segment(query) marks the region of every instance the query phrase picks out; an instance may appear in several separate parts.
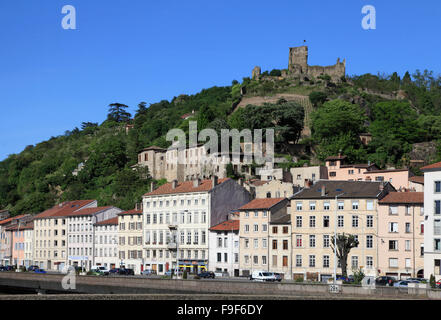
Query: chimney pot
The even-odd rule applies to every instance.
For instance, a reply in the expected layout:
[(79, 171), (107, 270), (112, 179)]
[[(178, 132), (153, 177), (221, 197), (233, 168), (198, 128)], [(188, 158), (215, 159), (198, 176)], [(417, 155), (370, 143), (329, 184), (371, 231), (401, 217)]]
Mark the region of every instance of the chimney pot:
[(321, 196), (325, 196), (326, 194), (326, 188), (324, 184), (321, 189)]
[(178, 182), (176, 179), (172, 181), (172, 189), (176, 189)]

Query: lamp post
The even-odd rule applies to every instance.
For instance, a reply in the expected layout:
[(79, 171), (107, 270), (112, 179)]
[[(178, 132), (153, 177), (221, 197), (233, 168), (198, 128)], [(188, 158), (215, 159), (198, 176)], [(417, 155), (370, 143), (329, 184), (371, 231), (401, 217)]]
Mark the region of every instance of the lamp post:
[[(344, 193), (344, 192), (335, 196), (335, 210), (334, 229), (334, 286), (336, 283), (336, 277), (337, 261), (337, 257), (336, 253), (337, 249), (337, 217), (338, 201), (338, 197), (343, 195)], [(338, 189), (335, 191), (342, 191), (342, 189)]]

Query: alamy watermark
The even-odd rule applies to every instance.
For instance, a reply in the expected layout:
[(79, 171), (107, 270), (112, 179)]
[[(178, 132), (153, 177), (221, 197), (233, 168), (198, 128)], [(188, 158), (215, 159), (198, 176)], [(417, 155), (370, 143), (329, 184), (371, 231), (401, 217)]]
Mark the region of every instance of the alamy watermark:
[(361, 25), (364, 30), (375, 30), (376, 28), (376, 8), (372, 5), (366, 5), (362, 7), (361, 13), (366, 16), (364, 16), (361, 22)]
[(61, 13), (66, 15), (62, 18), (61, 24), (62, 28), (66, 30), (71, 29), (75, 30), (76, 28), (76, 10), (74, 6), (70, 5), (66, 5), (62, 7)]

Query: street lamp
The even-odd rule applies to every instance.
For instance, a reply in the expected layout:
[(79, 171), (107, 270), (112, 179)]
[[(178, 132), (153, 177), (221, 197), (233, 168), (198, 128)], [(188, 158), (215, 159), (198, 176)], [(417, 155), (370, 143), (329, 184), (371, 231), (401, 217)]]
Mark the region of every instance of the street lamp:
[[(337, 249), (337, 217), (338, 201), (338, 197), (343, 195), (345, 192), (342, 193), (335, 196), (335, 212), (334, 231), (334, 286), (336, 283), (336, 277), (337, 261), (337, 257), (336, 253)], [(344, 191), (341, 189), (336, 189), (336, 191)]]

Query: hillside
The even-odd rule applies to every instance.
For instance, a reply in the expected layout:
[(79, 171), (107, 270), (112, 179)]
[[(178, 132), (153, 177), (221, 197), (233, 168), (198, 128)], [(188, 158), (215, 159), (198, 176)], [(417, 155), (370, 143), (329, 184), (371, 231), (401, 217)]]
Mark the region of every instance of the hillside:
[[(289, 160), (287, 167), (323, 161), (326, 156), (342, 152), (355, 162), (373, 161), (382, 167), (396, 167), (409, 166), (413, 157), (424, 158), (425, 162), (440, 160), (441, 120), (441, 77), (435, 77), (429, 72), (417, 72), (411, 77), (408, 72), (402, 79), (396, 74), (388, 76), (371, 75), (351, 76), (336, 82), (326, 76), (299, 81), (280, 78), (278, 72), (270, 71), (257, 81), (245, 77), (242, 82), (233, 81), (231, 86), (208, 88), (195, 95), (181, 95), (169, 101), (165, 100), (152, 104), (140, 103), (134, 117), (110, 110), (107, 119), (101, 124), (84, 122), (81, 129), (77, 128), (33, 146), (29, 146), (19, 154), (11, 155), (0, 163), (0, 208), (10, 209), (13, 214), (39, 212), (61, 201), (77, 199), (97, 199), (100, 205), (113, 205), (129, 210), (149, 188), (150, 182), (143, 170), (133, 171), (131, 166), (137, 163), (137, 152), (150, 145), (169, 146), (164, 136), (170, 128), (181, 128), (188, 131), (188, 120), (183, 120), (180, 116), (196, 111), (193, 120), (197, 120), (199, 130), (209, 127), (219, 130), (223, 128), (249, 129), (276, 127), (277, 152), (286, 155)], [(373, 140), (367, 145), (362, 144), (359, 135), (367, 132), (371, 134)], [(416, 146), (431, 145), (430, 153), (425, 153), (423, 148)], [(133, 124), (133, 129), (126, 131), (126, 123)], [(292, 148), (294, 142), (302, 148)], [(119, 110), (124, 110), (124, 104)]]

